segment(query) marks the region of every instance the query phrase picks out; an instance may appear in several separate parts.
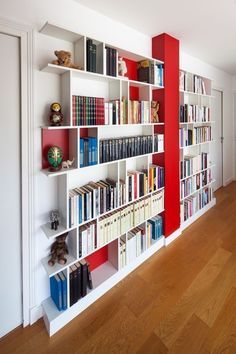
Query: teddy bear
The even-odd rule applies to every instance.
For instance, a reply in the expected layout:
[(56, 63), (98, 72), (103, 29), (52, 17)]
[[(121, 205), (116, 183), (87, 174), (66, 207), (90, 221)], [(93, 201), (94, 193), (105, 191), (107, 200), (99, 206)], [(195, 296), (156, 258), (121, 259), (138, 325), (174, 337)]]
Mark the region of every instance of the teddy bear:
[(51, 245), (50, 254), (50, 260), (49, 258), (48, 263), (50, 266), (54, 266), (55, 262), (57, 261), (59, 264), (64, 265), (67, 261), (66, 257), (64, 256), (68, 254), (68, 248), (66, 242), (65, 243), (68, 233), (66, 233), (56, 237), (56, 241)]
[(71, 52), (62, 50), (57, 51), (57, 49), (54, 53), (57, 57), (59, 59), (52, 61), (52, 64), (62, 66), (76, 69), (83, 70), (83, 69), (81, 66), (74, 64), (71, 62), (72, 58), (72, 56)]
[(152, 101), (151, 104), (151, 119), (152, 121), (150, 122), (154, 123), (158, 123), (159, 121), (159, 117), (158, 113), (160, 105), (161, 104), (157, 101)]

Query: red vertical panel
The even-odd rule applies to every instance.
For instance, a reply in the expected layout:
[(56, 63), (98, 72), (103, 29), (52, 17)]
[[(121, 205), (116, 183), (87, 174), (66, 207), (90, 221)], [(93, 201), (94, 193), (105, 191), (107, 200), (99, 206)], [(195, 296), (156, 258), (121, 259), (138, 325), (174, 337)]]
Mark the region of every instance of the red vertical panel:
[(47, 154), (50, 147), (55, 146), (62, 148), (63, 154), (63, 160), (68, 160), (69, 158), (69, 133), (68, 129), (64, 129), (52, 130), (42, 129), (42, 168), (44, 169), (49, 167), (49, 164), (47, 158)]
[(106, 245), (106, 246), (93, 253), (93, 254), (87, 257), (86, 256), (86, 260), (90, 263), (90, 269), (91, 271), (95, 269), (104, 263), (108, 260), (108, 245)]
[(127, 68), (127, 74), (125, 76), (129, 78), (130, 80), (134, 80), (137, 81), (137, 62), (126, 58), (122, 58), (125, 60)]
[(130, 96), (130, 100), (137, 100), (138, 102), (139, 98), (139, 89), (138, 87), (130, 86), (129, 90), (130, 92), (129, 91)]
[(161, 111), (164, 115), (165, 152), (164, 156), (165, 174), (165, 211), (164, 226), (165, 236), (167, 237), (180, 227), (180, 204), (179, 181), (179, 41), (176, 39), (166, 34), (162, 34), (153, 38), (152, 39), (152, 56), (157, 59), (164, 61), (164, 89), (158, 94), (161, 105)]

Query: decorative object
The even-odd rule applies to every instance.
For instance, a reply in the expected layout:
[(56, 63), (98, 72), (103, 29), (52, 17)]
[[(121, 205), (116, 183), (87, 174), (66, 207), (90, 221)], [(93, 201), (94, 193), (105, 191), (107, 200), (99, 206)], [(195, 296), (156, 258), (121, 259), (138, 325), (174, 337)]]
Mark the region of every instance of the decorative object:
[(56, 236), (56, 240), (52, 245), (50, 251), (50, 258), (48, 262), (48, 263), (50, 266), (54, 266), (55, 262), (57, 262), (62, 265), (66, 264), (67, 260), (65, 256), (68, 255), (68, 248), (66, 243), (66, 239), (68, 235), (68, 231), (67, 233), (61, 235), (57, 237)]
[(151, 101), (151, 122), (153, 123), (157, 123), (159, 122), (159, 118), (158, 111), (159, 113), (160, 103), (157, 101)]
[(72, 56), (71, 52), (62, 50), (57, 51), (57, 50), (53, 52), (56, 55), (57, 59), (52, 61), (52, 64), (66, 67), (71, 68), (82, 70), (84, 69), (80, 66), (72, 63)]
[(67, 160), (62, 162), (62, 168), (67, 168), (68, 170), (71, 166), (72, 167), (73, 164), (75, 160), (75, 158), (71, 159), (73, 160)]
[(61, 148), (57, 146), (53, 146), (49, 148), (47, 155), (48, 161), (51, 166), (50, 169), (51, 172), (56, 171), (61, 169), (61, 165), (63, 157), (63, 153)]
[(50, 107), (51, 113), (49, 117), (50, 122), (51, 126), (61, 126), (61, 124), (63, 120), (63, 114), (61, 112), (61, 105), (59, 103), (55, 102), (53, 103), (52, 103)]
[(120, 76), (124, 77), (127, 72), (127, 68), (125, 60), (124, 61), (122, 57), (119, 57), (118, 60), (118, 72)]
[(59, 226), (59, 222), (60, 216), (59, 210), (55, 209), (50, 212), (50, 213), (51, 229), (53, 230), (57, 230), (58, 226)]

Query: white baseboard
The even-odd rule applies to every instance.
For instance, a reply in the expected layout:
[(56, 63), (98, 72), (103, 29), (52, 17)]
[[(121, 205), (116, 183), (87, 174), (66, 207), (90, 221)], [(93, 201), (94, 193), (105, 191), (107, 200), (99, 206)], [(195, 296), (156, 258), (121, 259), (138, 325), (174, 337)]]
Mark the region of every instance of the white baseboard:
[(36, 306), (30, 310), (30, 325), (34, 324), (36, 322), (42, 317), (43, 317), (43, 315), (42, 306), (40, 305), (38, 306)]
[(167, 246), (180, 236), (182, 232), (180, 227), (179, 229), (178, 229), (173, 233), (169, 236), (165, 238), (165, 246)]
[(231, 177), (225, 181), (224, 182), (223, 186), (225, 187), (236, 179), (233, 178), (235, 177)]

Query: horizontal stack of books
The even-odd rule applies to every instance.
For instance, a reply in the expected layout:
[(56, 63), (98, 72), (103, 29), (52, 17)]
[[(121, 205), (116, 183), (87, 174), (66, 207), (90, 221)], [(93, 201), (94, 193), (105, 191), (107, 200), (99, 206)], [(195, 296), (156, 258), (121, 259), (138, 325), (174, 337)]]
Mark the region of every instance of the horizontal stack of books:
[(77, 302), (80, 298), (86, 296), (87, 294), (87, 288), (91, 289), (93, 288), (92, 277), (91, 275), (89, 262), (88, 262), (84, 259), (69, 267), (69, 273), (70, 295), (70, 306), (71, 306)]
[(99, 153), (100, 159), (100, 163), (103, 163), (122, 159), (152, 153), (153, 147), (153, 139), (152, 135), (148, 135), (144, 136), (125, 137), (114, 139), (104, 139), (100, 140)]
[(55, 275), (50, 277), (50, 291), (51, 297), (59, 311), (68, 309), (67, 308), (67, 283), (66, 272), (60, 272)]
[(119, 245), (119, 261), (120, 269), (125, 267), (126, 265), (126, 235), (122, 235), (120, 238)]
[(115, 48), (111, 48), (106, 46), (105, 48), (106, 52), (106, 75), (113, 76), (117, 76), (117, 51)]
[(205, 106), (193, 105), (186, 104), (184, 105), (180, 105), (180, 122), (183, 123), (206, 122), (210, 122), (210, 108)]
[(86, 57), (87, 71), (92, 72), (96, 72), (96, 64), (97, 48), (96, 46), (91, 39), (87, 39), (86, 46)]
[(206, 187), (206, 188), (199, 192), (198, 194), (185, 199), (183, 203), (181, 203), (181, 222), (183, 222), (187, 220), (197, 212), (203, 208), (205, 206), (212, 200), (213, 196), (213, 189), (210, 187)]
[(96, 249), (97, 245), (97, 235), (96, 222), (90, 222), (85, 225), (81, 226), (79, 229), (79, 257), (84, 257), (89, 254), (93, 252)]
[(104, 98), (98, 97), (77, 96), (73, 95), (72, 98), (72, 121), (74, 126), (81, 126), (100, 125), (104, 125)]
[(148, 101), (139, 101), (131, 100), (133, 101), (129, 101), (129, 124), (138, 124), (149, 123), (150, 121), (150, 102)]
[(164, 151), (164, 134), (155, 134), (154, 137), (154, 152), (160, 152)]
[(164, 71), (163, 66), (162, 64), (158, 64), (151, 60), (143, 60), (137, 63), (137, 73), (138, 81), (149, 83), (155, 85), (163, 86), (164, 84)]
[(179, 128), (179, 133), (180, 147), (183, 147), (195, 144), (211, 141), (212, 137), (211, 132), (211, 127), (207, 126), (208, 127), (203, 126), (205, 127), (195, 127), (192, 129)]
[(152, 165), (150, 165), (149, 170), (149, 192), (153, 192), (160, 188), (164, 187), (164, 167), (160, 166)]
[(152, 217), (160, 212), (164, 209), (164, 190), (159, 192), (155, 193), (151, 196), (145, 197), (141, 200), (113, 212), (105, 216), (100, 218), (98, 224), (99, 234), (98, 243), (98, 247), (100, 247), (121, 235), (127, 232), (134, 227), (138, 226), (146, 220)]
[(209, 157), (209, 153), (200, 153), (202, 154), (194, 155), (185, 155), (184, 160), (180, 161), (180, 178), (182, 179), (192, 175), (200, 171), (209, 167), (210, 165)]
[(148, 192), (148, 172), (147, 170), (144, 170), (140, 171), (129, 171), (127, 176), (128, 196), (128, 202), (133, 201), (147, 194)]
[(118, 186), (116, 181), (107, 178), (106, 180), (101, 180), (97, 182), (91, 182), (83, 186), (84, 187), (75, 188), (69, 192), (69, 226), (71, 227), (93, 219), (100, 215), (113, 209), (119, 207), (118, 203), (119, 199), (118, 194)]
[(98, 153), (97, 138), (95, 137), (88, 137), (84, 138), (80, 138), (80, 168), (86, 167), (87, 166), (96, 165), (98, 162)]

